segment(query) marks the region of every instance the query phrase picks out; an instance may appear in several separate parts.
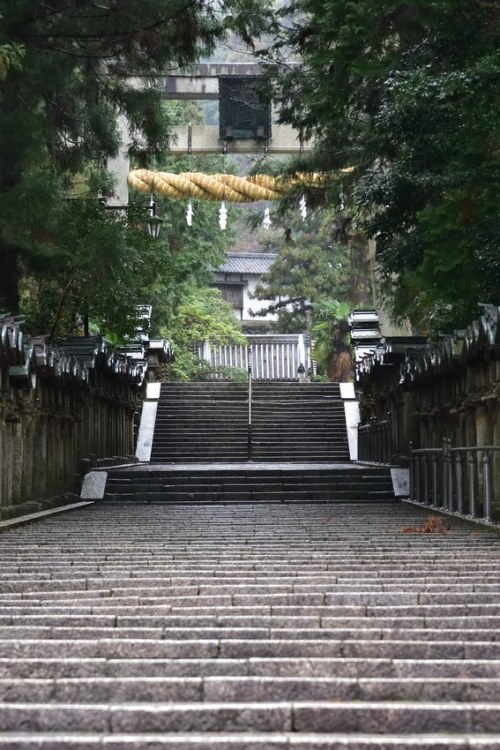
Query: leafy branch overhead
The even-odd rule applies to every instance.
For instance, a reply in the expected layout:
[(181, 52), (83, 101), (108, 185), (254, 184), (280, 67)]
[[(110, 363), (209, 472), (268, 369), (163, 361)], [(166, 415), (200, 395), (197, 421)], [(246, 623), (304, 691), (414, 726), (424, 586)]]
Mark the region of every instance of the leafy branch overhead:
[(263, 275), (255, 290), (256, 299), (270, 302), (263, 310), (270, 313), (280, 313), (280, 330), (289, 332), (305, 330), (308, 326), (308, 315), (318, 300), (335, 294), (346, 301), (350, 296), (350, 249), (340, 245), (320, 244), (321, 239), (311, 235), (299, 237), (292, 243), (286, 243), (282, 246), (268, 273)]
[[(308, 162), (311, 169), (334, 170), (354, 165), (355, 169), (347, 184), (348, 197), (362, 214), (366, 233), (377, 240), (378, 266), (384, 289), (396, 318), (410, 315), (415, 325), (425, 332), (438, 325), (461, 325), (475, 314), (477, 302), (500, 303), (500, 268), (498, 257), (500, 173), (500, 104), (499, 4), (475, 0), (442, 0), (435, 2), (394, 3), (387, 0), (335, 0), (295, 0), (277, 10), (283, 25), (272, 49), (261, 52), (268, 65), (268, 77), (280, 106), (280, 119), (295, 126), (306, 137), (315, 137), (317, 151)], [(315, 192), (315, 204), (336, 205), (338, 187)], [(285, 64), (291, 54), (298, 63), (295, 67)]]
[[(216, 5), (209, 0), (126, 0), (97, 3), (92, 0), (62, 0), (56, 3), (27, 0), (0, 0), (0, 195), (0, 309), (18, 312), (20, 283), (28, 276), (42, 278), (45, 270), (48, 285), (56, 257), (63, 258), (58, 268), (63, 276), (68, 246), (61, 222), (61, 200), (97, 198), (99, 188), (105, 196), (114, 190), (105, 174), (107, 160), (117, 154), (120, 142), (120, 120), (126, 117), (131, 129), (130, 149), (139, 161), (164, 154), (169, 142), (169, 131), (179, 112), (162, 104), (163, 77), (171, 70), (191, 64), (214, 49), (216, 43), (231, 31), (247, 38), (266, 27), (266, 11), (262, 0), (226, 0)], [(99, 218), (94, 228), (103, 232), (98, 238), (94, 231), (91, 257), (97, 256), (100, 246), (108, 247), (107, 224)], [(118, 279), (126, 260), (125, 243), (121, 253), (109, 253), (114, 262), (112, 275)], [(84, 238), (72, 249), (75, 259), (82, 258), (82, 249), (89, 241)], [(116, 290), (108, 289), (107, 304), (112, 309)], [(82, 203), (77, 213), (89, 215)], [(89, 173), (99, 176), (99, 181), (89, 179)], [(61, 295), (69, 283), (69, 278), (61, 287)]]

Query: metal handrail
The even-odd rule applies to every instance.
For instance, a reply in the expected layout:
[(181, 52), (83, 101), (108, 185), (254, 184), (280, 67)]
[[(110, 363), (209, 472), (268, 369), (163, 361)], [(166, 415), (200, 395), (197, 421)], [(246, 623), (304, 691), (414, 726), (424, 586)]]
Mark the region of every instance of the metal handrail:
[(251, 344), (249, 344), (247, 353), (248, 371), (248, 437), (247, 458), (248, 462), (253, 460), (253, 446), (252, 423), (252, 381), (253, 349)]
[(369, 423), (362, 425), (358, 425), (358, 460), (386, 464), (392, 464), (392, 424), (389, 412), (386, 418), (381, 420), (371, 419)]
[(493, 477), (493, 464), (496, 455), (500, 458), (500, 446), (487, 445), (481, 446), (467, 446), (453, 447), (450, 439), (444, 439), (442, 448), (428, 448), (414, 449), (410, 446), (410, 498), (414, 501), (442, 509), (467, 518), (479, 518), (491, 523), (495, 492)]

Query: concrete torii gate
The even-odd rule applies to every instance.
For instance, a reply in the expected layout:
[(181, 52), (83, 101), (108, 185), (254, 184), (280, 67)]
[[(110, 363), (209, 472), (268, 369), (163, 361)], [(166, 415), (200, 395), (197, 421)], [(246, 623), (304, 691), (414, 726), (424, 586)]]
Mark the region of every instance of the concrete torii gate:
[[(278, 124), (276, 120), (276, 111), (271, 111), (272, 133), (270, 138), (258, 137), (254, 139), (220, 138), (219, 126), (193, 125), (173, 127), (168, 151), (173, 154), (219, 154), (223, 153), (246, 154), (258, 153), (263, 154), (288, 154), (300, 152), (309, 148), (311, 144), (302, 142), (298, 133), (289, 126)], [(175, 70), (161, 77), (156, 78), (155, 83), (162, 91), (165, 99), (180, 100), (209, 100), (220, 99), (219, 83), (221, 78), (242, 77), (255, 78), (262, 75), (263, 71), (260, 65), (252, 63), (207, 63), (194, 66), (188, 70)], [(114, 196), (108, 200), (108, 206), (128, 204), (128, 187), (127, 180), (130, 166), (127, 152), (128, 128), (124, 118), (120, 118), (119, 124), (122, 135), (122, 149), (117, 157), (108, 161), (108, 169), (115, 177), (116, 184)], [(130, 78), (130, 86), (140, 89), (151, 85), (151, 78)]]
[[(259, 136), (252, 140), (231, 139), (230, 143), (221, 138), (218, 126), (201, 126), (177, 127), (173, 129), (175, 137), (170, 149), (174, 153), (221, 153), (225, 146), (232, 153), (258, 153), (289, 154), (304, 150), (307, 145), (301, 140), (297, 131), (286, 125), (276, 123), (276, 111), (272, 111), (272, 136), (268, 139)], [(246, 78), (257, 78), (263, 75), (263, 68), (257, 64), (249, 63), (219, 64), (201, 64), (188, 73), (180, 71), (165, 78), (164, 89), (166, 99), (202, 100), (220, 98), (220, 80), (233, 77)]]

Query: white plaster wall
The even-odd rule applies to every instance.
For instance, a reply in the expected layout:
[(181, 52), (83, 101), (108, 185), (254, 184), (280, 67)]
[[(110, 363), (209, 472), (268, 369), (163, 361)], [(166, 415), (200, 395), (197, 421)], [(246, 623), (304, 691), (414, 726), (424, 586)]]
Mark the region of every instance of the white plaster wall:
[(144, 402), (142, 410), (136, 452), (136, 456), (139, 461), (149, 462), (150, 461), (158, 402), (153, 400)]
[(350, 459), (354, 461), (358, 460), (358, 443), (357, 439), (358, 435), (358, 425), (360, 420), (359, 403), (355, 400), (344, 400), (344, 406), (346, 422)]

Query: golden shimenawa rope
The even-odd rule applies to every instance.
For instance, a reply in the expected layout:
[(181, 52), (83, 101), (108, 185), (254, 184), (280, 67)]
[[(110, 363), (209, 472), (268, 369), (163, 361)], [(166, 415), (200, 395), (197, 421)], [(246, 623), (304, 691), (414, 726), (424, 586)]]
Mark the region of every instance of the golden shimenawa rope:
[[(265, 175), (251, 175), (247, 177), (240, 177), (229, 174), (214, 174), (210, 175), (199, 172), (187, 172), (178, 174), (166, 172), (156, 172), (145, 169), (137, 169), (130, 172), (128, 176), (128, 184), (139, 192), (161, 194), (171, 198), (182, 199), (195, 198), (203, 200), (216, 201), (225, 200), (229, 202), (241, 203), (264, 200), (277, 200), (284, 197), (291, 187), (299, 183), (306, 185), (320, 185), (325, 179), (325, 175), (320, 173), (304, 174), (297, 175), (293, 180), (285, 180), (281, 178)], [(347, 169), (341, 172), (348, 173), (353, 169)]]

